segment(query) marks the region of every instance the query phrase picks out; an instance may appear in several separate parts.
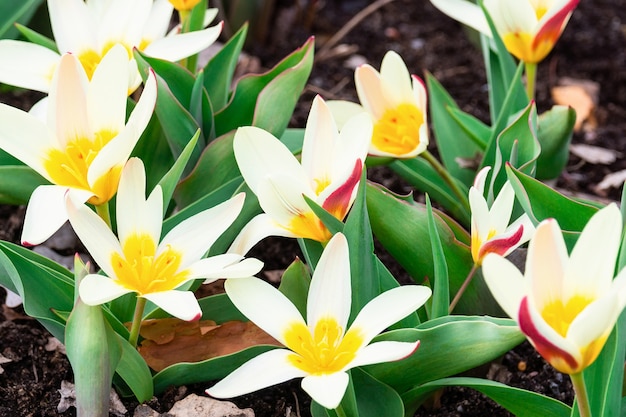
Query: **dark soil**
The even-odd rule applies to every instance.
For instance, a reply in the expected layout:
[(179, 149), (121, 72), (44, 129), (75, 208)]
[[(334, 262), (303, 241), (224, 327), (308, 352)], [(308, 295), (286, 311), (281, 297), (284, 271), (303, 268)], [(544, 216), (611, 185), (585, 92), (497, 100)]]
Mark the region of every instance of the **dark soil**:
[[(391, 48), (400, 53), (413, 73), (421, 75), (428, 70), (444, 85), (463, 109), (488, 122), (489, 117), (486, 79), (480, 52), (470, 43), (459, 25), (433, 8), (428, 1), (397, 0), (388, 3), (364, 19), (338, 43), (349, 47), (346, 54), (335, 48), (326, 59), (317, 59), (306, 90), (292, 120), (293, 126), (304, 126), (311, 100), (317, 93), (328, 99), (355, 99), (352, 61), (360, 57), (378, 68), (385, 52)], [(598, 193), (596, 186), (607, 174), (625, 169), (626, 131), (626, 0), (596, 0), (581, 2), (556, 48), (539, 67), (537, 99), (539, 111), (547, 110), (552, 104), (550, 90), (563, 77), (594, 80), (600, 87), (595, 115), (597, 123), (575, 134), (573, 142), (589, 144), (621, 152), (615, 162), (597, 166), (572, 155), (566, 170), (558, 180), (557, 187), (599, 198), (618, 200), (621, 190), (615, 187)], [(0, 374), (0, 417), (35, 416), (56, 416), (62, 379), (72, 381), (72, 373), (66, 358), (59, 350), (48, 345), (50, 335), (35, 321), (25, 316), (20, 308), (11, 309), (4, 306), (0, 313), (0, 354), (12, 361), (1, 365), (5, 372)], [(254, 41), (246, 48), (251, 55), (258, 57), (262, 67), (270, 67), (314, 33), (318, 48), (370, 2), (361, 0), (325, 1), (310, 1), (311, 6), (298, 11), (291, 0), (278, 0), (275, 13), (282, 20), (273, 22), (266, 42)], [(492, 364), (488, 377), (511, 385), (540, 392), (571, 404), (573, 396), (569, 378), (555, 371), (540, 358), (528, 344), (524, 343), (504, 356), (500, 364)], [(299, 387), (299, 381), (294, 381), (232, 400), (238, 405), (253, 408), (258, 417), (309, 416), (309, 400)], [(508, 412), (476, 392), (466, 389), (455, 388), (444, 391), (437, 406), (420, 409), (416, 416), (509, 416)], [(299, 253), (297, 245), (285, 239), (267, 239), (250, 254), (265, 261), (267, 270), (284, 269)], [(208, 383), (195, 386), (173, 387), (147, 404), (160, 413), (166, 413), (175, 402), (190, 393), (202, 394)], [(0, 211), (0, 238), (15, 242), (19, 237), (23, 208), (1, 206)], [(411, 189), (385, 168), (370, 169), (369, 178), (399, 192), (407, 192)], [(0, 95), (1, 101), (27, 109), (37, 97), (23, 92), (11, 92)], [(405, 272), (387, 255), (380, 255), (399, 280), (408, 279)], [(131, 417), (137, 404), (128, 399), (123, 399)], [(63, 416), (75, 416), (75, 410), (71, 407)], [(5, 298), (0, 289), (0, 302)]]

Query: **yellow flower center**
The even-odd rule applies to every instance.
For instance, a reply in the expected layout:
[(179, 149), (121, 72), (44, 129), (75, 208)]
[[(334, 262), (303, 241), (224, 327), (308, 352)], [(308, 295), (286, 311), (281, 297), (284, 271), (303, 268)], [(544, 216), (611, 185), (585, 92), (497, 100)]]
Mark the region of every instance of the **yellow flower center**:
[(351, 329), (343, 336), (343, 330), (334, 318), (328, 317), (318, 321), (312, 334), (307, 326), (302, 323), (294, 323), (284, 334), (287, 347), (295, 353), (288, 356), (288, 360), (296, 367), (312, 375), (330, 374), (341, 371), (352, 362), (363, 343), (363, 334), (357, 329)]
[(548, 8), (546, 5), (542, 4), (540, 5), (538, 5), (535, 9), (536, 16), (538, 21), (547, 13), (548, 9)]
[(526, 32), (511, 32), (506, 34), (502, 38), (505, 46), (510, 53), (523, 62), (532, 63), (537, 63), (544, 59), (554, 46), (554, 42), (547, 38), (544, 41), (543, 39), (533, 48), (533, 34)]
[(472, 232), (471, 239), (471, 252), (473, 260), (476, 264), (481, 265), (482, 259), (480, 255), (480, 251), (484, 243), (496, 235), (497, 231), (494, 229), (490, 229), (485, 240), (481, 240), (480, 236), (476, 231)]
[(196, 4), (198, 4), (200, 0), (169, 0), (169, 1), (177, 11), (188, 11), (194, 8)]
[(113, 253), (111, 263), (119, 284), (141, 295), (158, 292), (173, 290), (185, 282), (189, 275), (186, 270), (178, 271), (181, 263), (182, 254), (169, 247), (156, 257), (156, 242), (147, 234), (128, 236), (123, 245), (123, 254)]
[(88, 202), (98, 205), (109, 201), (116, 192), (121, 172), (121, 167), (114, 168), (98, 179), (93, 186), (89, 185), (87, 178), (89, 168), (94, 159), (100, 151), (118, 132), (104, 130), (95, 133), (93, 138), (80, 137), (68, 142), (64, 150), (50, 149), (44, 162), (44, 166), (53, 182), (59, 185), (93, 191), (94, 195)]
[[(97, 67), (103, 58), (112, 47), (120, 43), (127, 51), (130, 60), (133, 56), (132, 51), (134, 46), (118, 42), (110, 42), (112, 41), (106, 43), (100, 52), (90, 49), (81, 52), (77, 55), (87, 75), (89, 80), (91, 80)], [(144, 45), (142, 40), (142, 47), (138, 48), (142, 50), (148, 44)]]
[(575, 295), (568, 300), (565, 304), (560, 300), (556, 300), (544, 306), (541, 314), (545, 321), (549, 325), (558, 333), (562, 336), (565, 337), (572, 322), (580, 313), (588, 305), (594, 300), (584, 295)]
[(299, 213), (292, 218), (287, 228), (289, 230), (299, 237), (311, 239), (320, 242), (327, 242), (332, 236), (332, 235), (317, 216), (311, 211), (304, 213)]
[(387, 110), (379, 120), (375, 123), (372, 139), (373, 145), (378, 149), (396, 155), (403, 155), (415, 149), (420, 144), (420, 128), (424, 122), (424, 115), (415, 105), (408, 103), (404, 103), (392, 109)]

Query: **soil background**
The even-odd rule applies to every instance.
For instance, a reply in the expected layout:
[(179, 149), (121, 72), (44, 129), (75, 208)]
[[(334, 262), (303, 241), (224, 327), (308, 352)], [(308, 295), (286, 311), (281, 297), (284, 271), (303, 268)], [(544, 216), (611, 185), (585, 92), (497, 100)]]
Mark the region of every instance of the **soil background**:
[[(356, 101), (353, 77), (354, 66), (367, 62), (379, 69), (384, 53), (391, 48), (401, 54), (412, 73), (422, 76), (428, 70), (440, 81), (463, 109), (485, 121), (489, 119), (487, 85), (481, 53), (468, 39), (461, 26), (432, 7), (427, 0), (376, 1), (378, 6), (335, 44), (326, 57), (317, 56), (308, 85), (294, 114), (292, 125), (303, 128), (312, 98), (318, 93), (327, 99), (347, 99)], [(595, 82), (598, 89), (593, 115), (573, 137), (573, 144), (593, 145), (607, 150), (615, 157), (613, 161), (595, 164), (572, 154), (566, 169), (554, 185), (561, 190), (587, 195), (604, 201), (620, 199), (621, 187), (597, 187), (607, 175), (626, 169), (626, 44), (626, 0), (581, 0), (556, 48), (539, 66), (537, 96), (537, 105), (540, 113), (553, 105), (551, 89), (567, 77)], [(12, 308), (3, 305), (0, 311), (0, 354), (11, 361), (1, 365), (4, 372), (0, 374), (0, 417), (76, 415), (73, 407), (60, 415), (57, 411), (62, 380), (72, 381), (71, 367), (62, 351), (49, 344), (50, 335), (35, 321), (25, 316), (20, 307)], [(359, 0), (293, 1), (277, 0), (267, 34), (251, 40), (246, 49), (249, 58), (246, 67), (257, 71), (269, 68), (314, 34), (318, 50), (354, 16), (375, 2)], [(571, 404), (573, 397), (569, 377), (555, 371), (541, 359), (527, 343), (523, 343), (490, 367), (486, 367), (483, 375), (512, 385), (540, 392)], [(257, 417), (309, 416), (310, 401), (297, 380), (232, 400), (239, 406), (252, 408)], [(511, 416), (508, 412), (474, 391), (455, 388), (443, 392), (437, 404), (420, 409), (415, 416)], [(264, 260), (267, 271), (284, 269), (299, 254), (297, 245), (287, 240), (274, 238), (259, 244), (251, 255)], [(0, 238), (18, 243), (24, 212), (23, 207), (0, 206)], [(147, 404), (157, 411), (165, 414), (175, 402), (191, 393), (202, 395), (210, 382), (196, 386), (173, 387)], [(408, 193), (412, 189), (383, 167), (369, 170), (368, 177), (397, 192)], [(1, 101), (26, 110), (40, 97), (28, 92), (4, 89), (0, 96)], [(409, 279), (406, 273), (387, 254), (380, 255), (399, 280)], [(129, 399), (122, 399), (131, 417), (138, 404)], [(0, 288), (0, 302), (4, 301), (4, 292)], [(61, 255), (73, 255), (73, 250)]]

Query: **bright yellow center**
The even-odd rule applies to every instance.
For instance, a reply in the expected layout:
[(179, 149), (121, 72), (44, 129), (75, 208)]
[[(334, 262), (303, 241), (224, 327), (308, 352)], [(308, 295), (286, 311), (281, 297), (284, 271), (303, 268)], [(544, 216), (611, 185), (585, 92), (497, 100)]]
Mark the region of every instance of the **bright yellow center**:
[(546, 5), (542, 4), (540, 5), (538, 5), (535, 9), (536, 16), (538, 21), (547, 13), (548, 9), (548, 8)]
[(181, 285), (190, 276), (186, 270), (179, 271), (182, 254), (169, 247), (156, 257), (156, 251), (157, 245), (150, 235), (131, 235), (123, 244), (123, 254), (114, 253), (111, 258), (111, 263), (119, 284), (141, 295), (158, 292), (172, 290)]
[(572, 322), (580, 313), (588, 305), (594, 300), (584, 295), (575, 295), (568, 300), (565, 304), (560, 300), (556, 300), (544, 306), (541, 314), (545, 321), (549, 325), (558, 333), (562, 336), (565, 337)]
[(320, 242), (327, 242), (332, 236), (332, 235), (317, 216), (311, 211), (300, 213), (293, 217), (288, 226), (287, 229), (299, 237), (310, 239)]
[(420, 128), (424, 122), (424, 115), (415, 105), (408, 103), (404, 103), (392, 109), (387, 110), (379, 120), (375, 123), (372, 139), (372, 143), (374, 147), (382, 151), (397, 155), (402, 155), (410, 152), (416, 148), (420, 142)]
[(511, 32), (506, 34), (502, 38), (505, 46), (510, 53), (523, 62), (532, 63), (537, 63), (544, 59), (554, 46), (554, 42), (549, 39), (550, 38), (542, 39), (534, 48), (533, 45), (534, 35), (527, 32)]
[(328, 317), (318, 321), (312, 334), (307, 326), (302, 323), (294, 323), (284, 334), (287, 347), (296, 353), (288, 356), (288, 360), (296, 367), (312, 375), (330, 374), (341, 371), (354, 359), (363, 342), (363, 336), (358, 329), (351, 329), (343, 336), (343, 330), (334, 318)]
[(480, 251), (484, 243), (496, 235), (497, 231), (494, 229), (490, 229), (488, 233), (486, 239), (482, 240), (477, 232), (473, 232), (471, 236), (471, 252), (473, 260), (476, 264), (481, 265), (482, 259), (480, 255)]
[(169, 1), (173, 6), (176, 10), (183, 11), (187, 11), (193, 9), (193, 6), (194, 8), (196, 4), (198, 4), (200, 0), (169, 0)]
[[(90, 49), (83, 51), (78, 54), (78, 58), (82, 65), (87, 75), (89, 80), (91, 80), (96, 69), (102, 59), (112, 47), (119, 43), (126, 49), (129, 59), (131, 59), (133, 46), (118, 42), (109, 41), (104, 46), (100, 52)], [(139, 48), (142, 51), (147, 45), (143, 45), (143, 40)]]
[(65, 150), (50, 149), (44, 162), (44, 166), (54, 184), (92, 191), (95, 195), (89, 202), (96, 205), (109, 201), (116, 192), (122, 167), (114, 168), (95, 181), (93, 187), (88, 184), (87, 175), (89, 168), (94, 159), (101, 150), (118, 132), (105, 130), (95, 133), (93, 138), (79, 137), (67, 143)]

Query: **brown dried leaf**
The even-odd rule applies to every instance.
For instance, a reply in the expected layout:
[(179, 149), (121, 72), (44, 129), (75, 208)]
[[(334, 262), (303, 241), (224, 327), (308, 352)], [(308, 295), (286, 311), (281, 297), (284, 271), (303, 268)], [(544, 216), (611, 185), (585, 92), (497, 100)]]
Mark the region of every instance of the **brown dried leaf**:
[[(251, 322), (230, 321), (217, 326), (209, 324), (215, 322), (184, 322), (177, 319), (164, 319), (167, 323), (151, 323), (147, 333), (142, 329), (141, 333), (144, 338), (138, 350), (149, 366), (157, 372), (171, 365), (180, 362), (196, 362), (233, 353), (255, 345), (267, 344), (281, 346), (281, 344)], [(152, 320), (149, 322), (158, 322), (162, 320)], [(173, 323), (178, 320), (180, 324)]]
[(572, 144), (570, 147), (570, 152), (585, 161), (592, 164), (602, 164), (609, 165), (616, 161), (617, 158), (621, 156), (621, 153), (615, 150), (594, 146), (583, 144)]
[(579, 131), (583, 126), (583, 124), (592, 129), (596, 127), (597, 123), (594, 112), (599, 93), (599, 84), (589, 80), (579, 80), (568, 78), (561, 79), (561, 85), (553, 87), (551, 91), (553, 100), (557, 104), (571, 106), (576, 112), (575, 131)]

